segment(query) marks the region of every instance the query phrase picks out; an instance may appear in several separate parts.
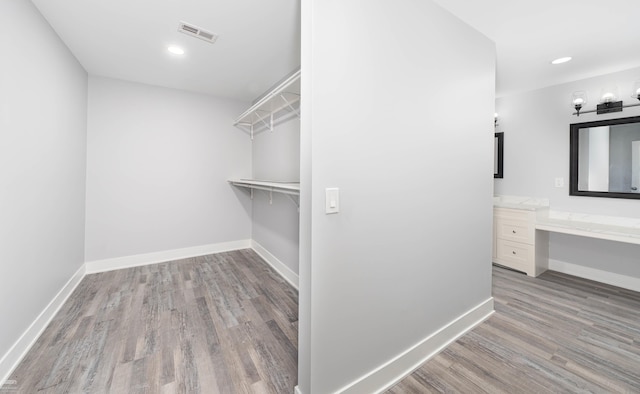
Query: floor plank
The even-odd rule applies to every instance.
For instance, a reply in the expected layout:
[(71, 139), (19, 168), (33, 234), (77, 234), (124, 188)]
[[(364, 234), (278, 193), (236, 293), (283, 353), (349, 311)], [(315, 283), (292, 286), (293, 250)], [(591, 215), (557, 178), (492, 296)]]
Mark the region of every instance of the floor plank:
[[(291, 393), (297, 379), (297, 293), (250, 249), (166, 263), (90, 275), (85, 278), (11, 376), (19, 393)], [(493, 273), (493, 290), (496, 312), (491, 318), (452, 344), (405, 379), (389, 389), (387, 393), (555, 393), (559, 392), (640, 393), (640, 293), (548, 271), (536, 279), (494, 266)]]
[(493, 267), (493, 292), (496, 314), (459, 339), (386, 392), (389, 393), (429, 393), (433, 392), (482, 393), (640, 393), (640, 293), (550, 271), (535, 279), (500, 267)]
[(292, 393), (297, 380), (297, 292), (251, 250), (243, 250), (86, 276), (9, 379), (16, 382), (13, 392), (26, 393)]

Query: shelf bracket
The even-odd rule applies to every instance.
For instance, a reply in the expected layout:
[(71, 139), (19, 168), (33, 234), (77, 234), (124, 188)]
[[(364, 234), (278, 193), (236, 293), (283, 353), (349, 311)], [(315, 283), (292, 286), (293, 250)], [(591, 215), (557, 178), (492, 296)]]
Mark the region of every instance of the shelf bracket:
[(254, 126), (252, 123), (250, 129), (251, 136), (251, 140), (254, 140)]
[(296, 206), (299, 212), (300, 209), (299, 202), (298, 200), (297, 202), (294, 196), (290, 194), (286, 194), (286, 195)]
[(292, 111), (300, 118), (300, 114), (291, 104), (286, 98), (283, 94), (280, 94), (280, 96), (285, 103), (291, 110)]
[(252, 124), (247, 122), (239, 122), (234, 124), (234, 126), (238, 127), (241, 130), (245, 132), (250, 135), (251, 133), (252, 128)]
[[(261, 189), (257, 189), (263, 191), (265, 194), (269, 196), (269, 204), (272, 205), (273, 201), (273, 189), (267, 189), (269, 190)], [(252, 187), (252, 193), (254, 189)]]
[(250, 188), (250, 197), (252, 201), (254, 197), (254, 189), (252, 188)]
[[(258, 110), (257, 109), (254, 113), (258, 119), (259, 120), (271, 131), (273, 131), (273, 115), (271, 112), (270, 114), (271, 123), (267, 123), (263, 117), (261, 117)], [(262, 111), (265, 112), (267, 111)]]

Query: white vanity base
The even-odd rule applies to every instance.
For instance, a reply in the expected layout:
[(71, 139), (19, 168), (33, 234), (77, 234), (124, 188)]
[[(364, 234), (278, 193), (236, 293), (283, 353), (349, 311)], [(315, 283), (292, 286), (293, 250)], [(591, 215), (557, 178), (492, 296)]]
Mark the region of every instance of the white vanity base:
[(495, 207), (494, 212), (494, 254), (493, 261), (497, 264), (523, 272), (530, 276), (537, 276), (548, 269), (548, 252), (549, 248), (548, 233), (535, 230), (536, 211)]
[(536, 230), (537, 217), (541, 211), (546, 212), (548, 208), (548, 200), (523, 197), (502, 196), (494, 198), (494, 231), (493, 262), (500, 265), (523, 272), (530, 276), (537, 276), (548, 269), (549, 249), (548, 233)]
[(550, 211), (548, 200), (523, 197), (500, 196), (494, 198), (494, 245), (493, 262), (525, 273), (530, 276), (536, 276), (549, 269), (590, 279), (610, 277), (611, 281), (599, 280), (603, 282), (639, 291), (640, 279), (634, 278), (557, 261), (549, 261), (549, 233), (552, 232), (640, 245), (640, 219), (624, 218), (555, 211)]

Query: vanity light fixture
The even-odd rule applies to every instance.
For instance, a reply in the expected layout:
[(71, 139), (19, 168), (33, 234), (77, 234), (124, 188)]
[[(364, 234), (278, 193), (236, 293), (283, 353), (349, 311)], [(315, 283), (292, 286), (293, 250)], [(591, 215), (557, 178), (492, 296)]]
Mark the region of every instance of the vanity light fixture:
[[(581, 111), (587, 102), (587, 93), (584, 91), (577, 91), (572, 94), (572, 107), (577, 111), (572, 114), (578, 116), (581, 114), (588, 113), (604, 114), (617, 112), (621, 112), (624, 108), (640, 106), (640, 103), (635, 104), (623, 105), (623, 101), (619, 99), (618, 88), (614, 85), (605, 87), (601, 90), (600, 101), (595, 110)], [(635, 82), (631, 95), (631, 97), (640, 100), (640, 80)]]
[(576, 110), (576, 114), (578, 117), (582, 108), (587, 102), (587, 93), (584, 91), (578, 91), (573, 93), (572, 98), (572, 105), (575, 109)]
[(640, 80), (637, 80), (634, 84), (632, 91), (631, 97), (635, 98), (639, 100), (640, 100)]
[(597, 105), (597, 114), (602, 114), (616, 112), (621, 112), (623, 109), (623, 102), (620, 100), (618, 100), (619, 95), (617, 86), (613, 85), (605, 87), (601, 91), (601, 95), (600, 104)]

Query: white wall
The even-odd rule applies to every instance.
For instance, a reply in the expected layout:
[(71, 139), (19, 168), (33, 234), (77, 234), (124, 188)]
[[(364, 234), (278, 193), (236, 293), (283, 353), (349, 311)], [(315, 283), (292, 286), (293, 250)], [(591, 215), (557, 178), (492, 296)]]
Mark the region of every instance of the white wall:
[(2, 0), (0, 4), (0, 43), (3, 53), (0, 63), (0, 381), (4, 373), (2, 359), (13, 345), (83, 263), (84, 241), (87, 99), (87, 74), (29, 0)]
[(312, 1), (301, 1), (301, 56), (300, 147), (300, 193), (299, 200), (300, 204), (299, 215), (299, 280), (298, 303), (298, 376), (296, 394), (311, 394), (311, 345), (312, 339), (311, 332), (312, 306), (311, 300), (312, 286), (312, 235), (312, 155), (313, 151), (311, 131), (313, 126), (311, 114), (312, 109), (311, 100), (313, 81), (311, 77), (314, 69), (313, 63), (314, 41), (314, 5)]
[[(430, 1), (317, 0), (303, 3), (302, 72), (302, 126), (301, 287), (299, 390), (303, 393), (330, 393), (344, 388), (420, 342), (491, 297), (491, 268), (493, 133), (495, 55), (493, 43)], [(340, 187), (340, 214), (324, 215), (326, 187)], [(464, 92), (474, 98), (462, 106)]]
[(251, 172), (251, 143), (246, 134), (231, 126), (234, 120), (249, 104), (182, 91), (91, 76), (89, 80), (89, 120), (87, 144), (87, 165), (86, 262), (247, 239), (251, 236), (251, 204), (247, 194), (229, 185), (226, 179), (245, 176)]
[[(621, 99), (627, 104), (635, 102), (630, 96), (633, 82), (640, 78), (640, 68), (625, 71), (500, 98), (496, 102), (496, 110), (500, 116), (498, 131), (504, 131), (504, 178), (495, 180), (495, 194), (549, 198), (551, 209), (555, 210), (599, 215), (640, 218), (640, 201), (636, 200), (574, 196), (569, 196), (569, 124), (640, 115), (640, 107), (625, 108), (623, 112), (601, 115), (593, 114), (571, 115), (574, 111), (570, 104), (572, 92), (586, 89), (590, 101), (584, 109), (593, 109), (598, 101), (601, 88), (613, 84), (619, 87)], [(640, 278), (640, 265), (637, 257), (640, 253), (640, 247), (605, 241), (599, 242), (584, 238), (551, 234), (550, 241), (550, 259)], [(565, 187), (554, 188), (555, 177), (564, 177)], [(603, 242), (608, 253), (602, 256)]]
[[(297, 207), (289, 197), (283, 194), (274, 193), (272, 204), (269, 203), (269, 196), (256, 190), (252, 205), (252, 239), (265, 248), (292, 271), (298, 274), (299, 248), (299, 216)], [(273, 132), (265, 132), (257, 134), (253, 140), (252, 151), (252, 178), (264, 180), (285, 181), (300, 181), (300, 119), (294, 118), (275, 127)]]

